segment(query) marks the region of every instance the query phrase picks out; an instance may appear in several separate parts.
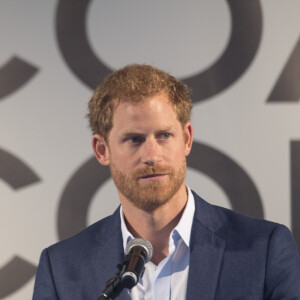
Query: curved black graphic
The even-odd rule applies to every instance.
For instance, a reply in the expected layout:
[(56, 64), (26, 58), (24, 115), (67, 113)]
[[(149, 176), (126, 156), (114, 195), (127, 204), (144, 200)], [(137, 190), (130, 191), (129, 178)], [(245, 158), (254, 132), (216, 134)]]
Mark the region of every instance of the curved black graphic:
[[(262, 13), (259, 0), (243, 1), (227, 0), (231, 12), (232, 22), (232, 28), (230, 40), (226, 49), (219, 59), (209, 68), (201, 73), (189, 78), (183, 80), (193, 89), (193, 102), (198, 102), (206, 99), (220, 92), (229, 86), (243, 74), (253, 59), (258, 48), (261, 37), (262, 29)], [(83, 1), (79, 0), (60, 0), (57, 7), (56, 24), (56, 32), (59, 46), (63, 56), (68, 65), (77, 77), (88, 86), (93, 89), (112, 71), (95, 55), (90, 46), (87, 37), (85, 25), (85, 21), (87, 10), (90, 0)]]
[(11, 154), (7, 152), (0, 148), (0, 179), (4, 180), (8, 184), (15, 190), (29, 185), (40, 181), (39, 177), (23, 162), (19, 159)]
[(300, 141), (294, 140), (290, 142), (290, 161), (291, 183), (291, 202), (292, 230), (295, 240), (298, 245), (299, 254), (300, 252)]
[[(21, 258), (17, 256), (13, 257), (7, 264), (0, 269), (0, 299), (4, 298), (17, 290), (29, 281), (35, 274), (36, 270), (36, 266)], [(7, 152), (0, 148), (0, 179), (1, 179), (8, 184), (15, 190), (16, 190), (29, 185), (40, 181), (39, 177), (22, 161), (11, 154)]]
[(83, 164), (72, 177), (66, 186), (60, 199), (59, 206), (57, 223), (58, 229), (58, 235), (60, 240), (67, 238), (75, 234), (84, 229), (87, 225), (88, 208), (93, 196), (101, 185), (110, 178), (110, 172), (108, 167), (103, 167), (97, 162), (96, 158), (93, 157)]
[(99, 60), (90, 47), (87, 37), (85, 25), (86, 25), (86, 16), (88, 5), (90, 4), (90, 0), (60, 0), (57, 7), (56, 24), (56, 32), (59, 46), (65, 60), (75, 75), (88, 86), (93, 89), (96, 88), (100, 81), (112, 71)]
[(262, 29), (262, 12), (259, 0), (245, 1), (227, 0), (231, 14), (232, 27), (230, 39), (227, 47), (219, 59), (208, 69), (194, 76), (184, 80), (191, 88), (193, 92), (193, 102), (199, 102), (211, 97), (227, 88), (237, 80), (247, 69), (255, 56), (261, 39)]
[(20, 288), (26, 283), (35, 275), (36, 271), (36, 266), (32, 265), (31, 263), (16, 256), (12, 258), (8, 264), (0, 269), (0, 299), (4, 298), (11, 294)]
[(215, 181), (224, 191), (228, 197), (234, 211), (236, 211), (252, 217), (260, 218), (264, 218), (262, 203), (258, 192), (253, 182), (243, 168), (223, 153), (218, 151), (215, 149), (201, 143), (193, 142), (193, 150), (189, 156), (187, 162), (189, 167), (193, 168), (205, 174)]
[[(244, 170), (232, 160), (224, 154), (214, 149), (194, 141), (193, 150), (188, 159), (188, 166), (207, 175), (219, 184), (221, 188), (225, 191), (234, 210), (238, 211), (247, 215), (260, 218), (263, 218), (263, 210), (260, 198), (253, 182)], [(110, 178), (110, 173), (109, 168), (100, 166), (95, 158), (91, 158), (80, 167), (70, 180), (65, 189), (60, 200), (58, 215), (58, 234), (60, 240), (67, 238), (83, 230), (87, 225), (88, 208), (93, 196), (103, 183)]]
[(298, 102), (300, 98), (300, 37), (294, 49), (276, 83), (267, 101), (268, 103), (279, 102)]
[(38, 70), (37, 68), (23, 60), (17, 57), (12, 57), (5, 65), (1, 67), (0, 72), (0, 100), (5, 97), (14, 92), (21, 87), (33, 77)]

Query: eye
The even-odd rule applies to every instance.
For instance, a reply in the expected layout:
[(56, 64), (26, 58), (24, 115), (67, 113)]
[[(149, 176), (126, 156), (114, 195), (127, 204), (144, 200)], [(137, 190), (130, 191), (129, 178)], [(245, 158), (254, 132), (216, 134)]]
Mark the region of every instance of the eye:
[(144, 140), (144, 138), (140, 136), (133, 136), (131, 137), (130, 137), (129, 141), (134, 144), (138, 144), (143, 142)]
[(162, 139), (168, 139), (170, 136), (170, 134), (168, 133), (162, 133), (161, 136)]

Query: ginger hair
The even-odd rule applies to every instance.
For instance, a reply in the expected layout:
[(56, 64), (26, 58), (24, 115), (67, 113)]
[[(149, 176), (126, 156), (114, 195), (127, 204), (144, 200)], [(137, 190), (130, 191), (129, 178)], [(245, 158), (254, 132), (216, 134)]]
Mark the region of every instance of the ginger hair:
[(113, 126), (113, 116), (116, 106), (121, 102), (127, 102), (136, 103), (144, 101), (153, 96), (161, 92), (165, 92), (168, 96), (169, 101), (172, 104), (178, 120), (183, 127), (190, 119), (191, 113), (191, 107), (190, 90), (186, 84), (167, 73), (159, 69), (149, 65), (142, 65), (134, 64), (125, 67), (110, 74), (104, 80), (95, 90), (88, 104), (89, 112), (87, 115), (92, 132), (101, 135), (107, 142), (110, 131)]

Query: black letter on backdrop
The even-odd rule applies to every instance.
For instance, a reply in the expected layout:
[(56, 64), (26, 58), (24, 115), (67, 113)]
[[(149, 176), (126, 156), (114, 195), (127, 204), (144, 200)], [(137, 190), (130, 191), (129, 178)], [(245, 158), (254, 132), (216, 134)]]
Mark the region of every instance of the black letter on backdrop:
[(57, 225), (58, 235), (60, 240), (67, 238), (83, 230), (87, 225), (88, 208), (93, 196), (101, 185), (110, 178), (110, 172), (108, 167), (102, 167), (98, 162), (95, 157), (92, 157), (79, 168), (69, 181), (66, 186), (60, 199), (57, 221)]
[(205, 174), (215, 181), (224, 191), (227, 195), (233, 209), (234, 210), (249, 216), (262, 219), (264, 216), (262, 204), (259, 194), (254, 184), (249, 175), (245, 172), (243, 168), (230, 158), (223, 153), (206, 145), (195, 142), (193, 144), (193, 150), (187, 160), (188, 166), (197, 170)]
[(294, 49), (276, 83), (267, 101), (268, 103), (277, 102), (295, 102), (299, 101), (300, 95), (300, 83), (299, 85), (300, 77), (300, 37)]
[(299, 251), (300, 251), (300, 141), (291, 141), (290, 147), (291, 155), (290, 163), (291, 171), (291, 207), (292, 225), (292, 229), (295, 240), (297, 242)]
[(90, 3), (90, 0), (60, 0), (57, 7), (56, 24), (56, 32), (59, 46), (63, 56), (68, 65), (76, 76), (90, 88), (95, 89), (100, 82), (112, 71), (99, 60), (90, 47), (87, 37), (85, 25), (86, 25), (86, 17), (87, 9)]
[(262, 29), (262, 12), (259, 0), (249, 1), (243, 1), (227, 0), (231, 13), (232, 27), (230, 39), (227, 47), (219, 59), (210, 67), (199, 74), (184, 80), (191, 88), (193, 92), (193, 102), (199, 102), (211, 97), (227, 88), (237, 80), (247, 69), (255, 56), (261, 39)]
[[(252, 61), (258, 48), (261, 37), (262, 29), (262, 13), (259, 0), (243, 1), (227, 0), (230, 9), (232, 22), (232, 27), (230, 39), (227, 47), (221, 56), (211, 67), (196, 75), (183, 80), (193, 89), (193, 102), (197, 102), (202, 101), (222, 91), (236, 81), (246, 70)], [(63, 56), (68, 65), (77, 77), (88, 86), (93, 89), (112, 71), (95, 55), (90, 46), (87, 37), (85, 25), (85, 21), (87, 10), (90, 0), (60, 0), (57, 7), (56, 24), (56, 32), (59, 46)]]
[[(15, 255), (7, 264), (0, 269), (0, 299), (3, 299), (17, 290), (25, 284), (35, 275), (36, 271), (36, 266), (25, 260)], [(8, 184), (15, 190), (17, 190), (23, 187), (39, 182), (40, 180), (36, 174), (23, 162), (19, 159), (5, 151), (0, 148), (0, 179), (1, 179)]]
[(0, 100), (5, 97), (14, 92), (22, 86), (33, 77), (38, 70), (37, 68), (33, 66), (21, 59), (17, 57), (13, 57), (3, 66), (1, 67), (0, 72)]

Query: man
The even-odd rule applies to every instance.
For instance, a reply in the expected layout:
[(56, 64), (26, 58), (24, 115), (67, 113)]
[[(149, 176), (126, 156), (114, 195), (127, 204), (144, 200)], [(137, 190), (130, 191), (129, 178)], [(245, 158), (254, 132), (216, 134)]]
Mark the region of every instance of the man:
[(286, 299), (300, 299), (300, 260), (295, 243), (288, 229), (282, 225), (246, 217), (226, 209), (210, 205), (189, 189), (184, 182), (186, 170), (186, 157), (191, 151), (193, 136), (193, 129), (190, 121), (191, 103), (188, 86), (166, 73), (148, 65), (131, 65), (109, 75), (96, 90), (89, 104), (89, 120), (93, 132), (92, 145), (96, 158), (104, 166), (110, 166), (111, 174), (118, 191), (121, 205), (114, 214), (94, 224), (75, 236), (48, 248), (43, 251), (37, 273), (33, 299), (98, 299), (105, 287), (105, 283), (116, 273), (116, 264), (123, 262), (125, 246), (130, 239), (140, 237), (147, 240), (152, 244), (154, 252), (151, 262), (147, 263), (144, 275), (132, 290), (124, 289), (118, 299)]

